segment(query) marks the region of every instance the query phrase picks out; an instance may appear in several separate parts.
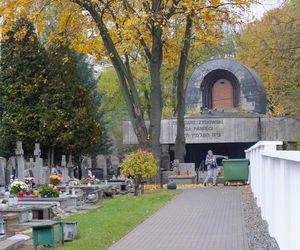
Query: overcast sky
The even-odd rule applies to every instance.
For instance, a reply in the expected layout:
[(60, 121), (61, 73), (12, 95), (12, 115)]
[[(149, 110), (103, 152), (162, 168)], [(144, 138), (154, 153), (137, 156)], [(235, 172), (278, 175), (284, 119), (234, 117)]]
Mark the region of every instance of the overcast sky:
[(266, 11), (271, 10), (269, 9), (275, 8), (281, 6), (284, 1), (282, 0), (262, 0), (261, 3), (262, 4), (257, 4), (253, 5), (251, 9), (250, 19), (252, 15), (255, 18), (260, 19)]

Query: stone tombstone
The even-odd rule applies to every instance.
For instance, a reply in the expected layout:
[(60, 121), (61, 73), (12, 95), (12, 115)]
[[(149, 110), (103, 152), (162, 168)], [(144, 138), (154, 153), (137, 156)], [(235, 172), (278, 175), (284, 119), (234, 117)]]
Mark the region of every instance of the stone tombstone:
[(50, 168), (47, 167), (43, 167), (41, 171), (41, 177), (40, 181), (41, 183), (39, 184), (49, 184), (50, 182), (50, 178), (49, 180), (50, 174)]
[(66, 159), (66, 155), (62, 155), (61, 166), (60, 171), (61, 169), (62, 175), (62, 183), (64, 183), (68, 182), (69, 178), (68, 173), (68, 168), (65, 166), (67, 166)]
[(72, 154), (70, 154), (68, 159), (67, 166), (69, 168), (73, 168), (74, 167), (72, 159)]
[(171, 170), (170, 169), (170, 157), (169, 153), (163, 153), (161, 157), (161, 168), (167, 171)]
[(110, 158), (111, 162), (111, 166), (114, 173), (114, 175), (116, 175), (117, 177), (118, 173), (118, 169), (120, 165), (119, 159), (118, 156), (114, 155), (113, 154)]
[(91, 157), (87, 157), (87, 164), (89, 171), (92, 167), (92, 158)]
[(179, 163), (179, 170), (182, 175), (185, 175), (187, 172), (188, 170), (189, 174), (190, 175), (196, 175), (195, 167), (195, 163)]
[(0, 186), (5, 186), (7, 184), (6, 179), (6, 173), (5, 175), (6, 167), (6, 159), (4, 157), (0, 157)]
[(103, 155), (97, 155), (96, 158), (96, 168), (98, 169), (102, 169), (103, 171), (103, 178), (106, 179), (107, 177), (107, 168), (106, 157)]
[(83, 157), (83, 158), (81, 162), (81, 172), (82, 178), (87, 177), (88, 177), (89, 173), (88, 174), (89, 166), (88, 159), (87, 157)]
[(66, 167), (67, 165), (66, 159), (66, 155), (62, 155), (61, 165), (62, 167)]
[(36, 184), (43, 184), (47, 183), (44, 178), (43, 175), (43, 159), (39, 156), (41, 156), (40, 144), (39, 143), (35, 143), (34, 155), (35, 157), (35, 165), (34, 172), (35, 180)]
[(178, 159), (174, 159), (173, 164), (173, 165), (172, 169), (174, 174), (175, 176), (178, 172), (179, 168), (179, 160)]
[(16, 157), (13, 156), (9, 158), (7, 164), (7, 171), (6, 175), (8, 176), (7, 181), (10, 182), (11, 177), (15, 174), (16, 166)]
[(72, 159), (72, 154), (69, 154), (69, 156), (67, 164), (68, 172), (68, 177), (69, 175), (72, 179), (74, 176), (73, 167), (74, 167)]
[(21, 141), (17, 141), (16, 146), (17, 144), (17, 147), (15, 151), (15, 153), (17, 161), (17, 176), (18, 180), (23, 181), (24, 181), (25, 177), (25, 172), (24, 174), (25, 166), (24, 151), (22, 147), (22, 143)]

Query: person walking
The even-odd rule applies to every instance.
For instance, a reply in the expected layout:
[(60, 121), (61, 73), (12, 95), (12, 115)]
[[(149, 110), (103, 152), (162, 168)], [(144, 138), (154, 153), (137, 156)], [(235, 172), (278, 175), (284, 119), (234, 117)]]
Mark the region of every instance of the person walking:
[(210, 178), (213, 178), (213, 185), (216, 186), (217, 186), (217, 165), (216, 158), (213, 154), (213, 152), (212, 150), (208, 150), (208, 153), (205, 160), (205, 164), (207, 167), (208, 172), (207, 176), (204, 181), (204, 186), (206, 186)]

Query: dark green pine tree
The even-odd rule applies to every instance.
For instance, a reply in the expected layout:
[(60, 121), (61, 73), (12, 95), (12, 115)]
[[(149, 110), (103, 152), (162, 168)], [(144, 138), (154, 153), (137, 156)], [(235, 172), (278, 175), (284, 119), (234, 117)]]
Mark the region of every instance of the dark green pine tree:
[(103, 118), (105, 114), (105, 110), (100, 110), (101, 102), (101, 98), (100, 94), (97, 89), (98, 79), (91, 64), (86, 55), (81, 54), (77, 54), (77, 58), (78, 62), (77, 67), (77, 74), (79, 78), (80, 83), (88, 87), (89, 93), (96, 107), (96, 118), (101, 126), (100, 136), (100, 140), (98, 144), (92, 153), (93, 156), (100, 154), (108, 155), (112, 153), (112, 147), (113, 145), (111, 139), (108, 134), (106, 127), (106, 123)]
[(8, 39), (1, 43), (0, 81), (0, 113), (1, 117), (0, 124), (0, 150), (1, 156), (7, 156), (14, 153), (15, 144), (17, 140), (22, 140), (25, 151), (32, 150), (34, 143), (42, 139), (40, 131), (40, 119), (39, 92), (47, 82), (47, 73), (46, 66), (48, 63), (45, 49), (39, 44), (33, 25), (24, 19), (21, 19), (16, 22), (14, 29), (8, 33)]

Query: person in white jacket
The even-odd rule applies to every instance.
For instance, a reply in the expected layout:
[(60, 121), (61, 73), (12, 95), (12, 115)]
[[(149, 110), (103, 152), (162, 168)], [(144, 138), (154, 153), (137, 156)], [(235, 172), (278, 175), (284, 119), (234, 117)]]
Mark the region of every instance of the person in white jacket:
[(206, 157), (205, 164), (207, 167), (208, 172), (203, 184), (204, 184), (205, 187), (210, 178), (213, 178), (213, 185), (216, 186), (217, 186), (217, 165), (216, 158), (213, 154), (213, 152), (212, 150), (208, 150), (208, 153)]

